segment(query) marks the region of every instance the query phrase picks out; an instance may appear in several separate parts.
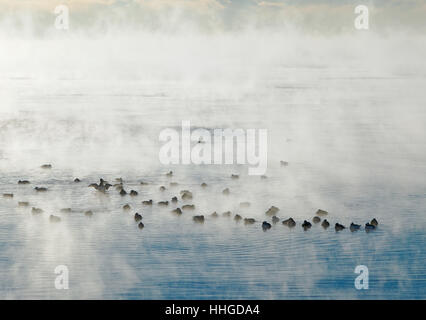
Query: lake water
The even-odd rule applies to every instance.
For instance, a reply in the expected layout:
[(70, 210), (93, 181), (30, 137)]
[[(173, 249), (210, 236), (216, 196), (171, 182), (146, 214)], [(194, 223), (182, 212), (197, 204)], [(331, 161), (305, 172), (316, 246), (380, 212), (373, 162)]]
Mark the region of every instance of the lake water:
[[(130, 48), (116, 48), (106, 55), (97, 55), (98, 46), (109, 48), (109, 41), (98, 43), (70, 39), (66, 41), (36, 40), (19, 42), (7, 40), (13, 54), (2, 56), (0, 83), (0, 194), (13, 193), (13, 198), (0, 198), (0, 298), (5, 299), (415, 299), (426, 299), (426, 217), (426, 111), (425, 107), (426, 69), (420, 58), (401, 60), (379, 55), (381, 43), (375, 46), (374, 57), (355, 58), (336, 53), (330, 58), (333, 46), (322, 56), (308, 50), (300, 57), (264, 40), (268, 49), (284, 51), (259, 57), (254, 54), (242, 57), (238, 48), (255, 48), (250, 39), (238, 40), (234, 48), (228, 38), (220, 42), (228, 45), (214, 62), (208, 49), (200, 49), (193, 61), (188, 57), (180, 65), (177, 61), (191, 51), (183, 46), (174, 47), (177, 57), (170, 58), (164, 52), (158, 57), (149, 52), (148, 58), (141, 53), (141, 62), (132, 50), (134, 43), (123, 41)], [(248, 175), (246, 165), (186, 165), (164, 166), (158, 160), (160, 130), (179, 127), (183, 119), (198, 128), (252, 128), (268, 130), (268, 179)], [(375, 232), (323, 229), (319, 224), (304, 232), (300, 225), (304, 219), (311, 220), (318, 208), (327, 210), (329, 223), (364, 224), (375, 217), (380, 223)], [(138, 197), (122, 196), (113, 188), (105, 195), (87, 187), (101, 177), (109, 181), (122, 176), (126, 191), (138, 190)], [(278, 218), (295, 218), (297, 227), (290, 229), (278, 223), (265, 233), (260, 226), (263, 220), (271, 220), (264, 212), (273, 205), (279, 207)], [(183, 189), (192, 190), (194, 198), (164, 207), (141, 205), (143, 200), (169, 200)], [(60, 264), (69, 268), (69, 290), (55, 290), (55, 268)], [(357, 290), (354, 285), (357, 265), (366, 265), (369, 271), (369, 290)], [(183, 203), (194, 203), (197, 210), (176, 217), (170, 211)], [(235, 213), (258, 220), (253, 226), (232, 220)], [(145, 229), (139, 230), (133, 218), (135, 212), (142, 213)], [(232, 211), (232, 217), (211, 218), (210, 213)], [(193, 223), (195, 213), (207, 216), (204, 224)], [(193, 47), (200, 48), (207, 43), (218, 50), (215, 45), (201, 38)], [(49, 223), (50, 213), (62, 217), (61, 223)], [(44, 209), (42, 215), (31, 215), (32, 206)], [(34, 186), (48, 187), (47, 193), (36, 193)], [(54, 165), (50, 171), (39, 168), (45, 162)], [(240, 208), (239, 202), (251, 201), (250, 208)], [(29, 201), (29, 207), (18, 207), (18, 201)], [(17, 185), (21, 179), (30, 180), (30, 185)], [(220, 192), (227, 187), (232, 191), (228, 197)], [(90, 209), (95, 214), (90, 219), (83, 214)], [(129, 203), (132, 209), (126, 213), (121, 207)], [(72, 208), (72, 213), (61, 213), (60, 208)], [(289, 166), (281, 167), (280, 160), (289, 161)], [(240, 179), (231, 179), (230, 174), (240, 174)], [(173, 169), (173, 177), (164, 176)], [(65, 53), (62, 61), (57, 54)], [(80, 183), (72, 182), (78, 176)]]

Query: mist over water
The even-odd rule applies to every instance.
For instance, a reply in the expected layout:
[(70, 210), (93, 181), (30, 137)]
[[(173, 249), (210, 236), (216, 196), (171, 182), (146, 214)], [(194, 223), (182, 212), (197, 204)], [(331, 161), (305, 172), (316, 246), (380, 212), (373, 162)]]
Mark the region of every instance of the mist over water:
[[(175, 33), (113, 30), (94, 36), (78, 32), (42, 36), (1, 34), (0, 74), (0, 194), (13, 192), (14, 198), (0, 198), (0, 298), (27, 298), (187, 299), (221, 298), (236, 299), (351, 298), (371, 299), (381, 298), (426, 298), (425, 235), (426, 183), (424, 179), (426, 152), (426, 112), (424, 106), (426, 95), (425, 37), (418, 34), (345, 33), (325, 36), (302, 33), (295, 28), (261, 30), (249, 29), (238, 32), (205, 33), (196, 31)], [(268, 129), (268, 158), (267, 179), (248, 175), (246, 165), (186, 165), (162, 166), (158, 158), (160, 131), (165, 128), (179, 128), (183, 120), (189, 120), (194, 128)], [(324, 230), (317, 224), (305, 233), (300, 225), (305, 219), (310, 221), (318, 208), (330, 211), (327, 220), (348, 226), (352, 221), (362, 225), (376, 217), (380, 227), (372, 233)], [(159, 207), (156, 202), (170, 199), (184, 189), (192, 190), (194, 199), (179, 202), (195, 204), (196, 210), (175, 217), (170, 211), (177, 206)], [(138, 190), (138, 197), (120, 196), (113, 187), (105, 196), (86, 186), (101, 177), (111, 182), (122, 176), (126, 191)], [(282, 219), (293, 217), (299, 225), (290, 230), (279, 222), (266, 232), (262, 232), (261, 221), (270, 219), (264, 212), (273, 205), (281, 209), (276, 215)], [(367, 265), (370, 273), (370, 290), (357, 291), (354, 286), (355, 266)], [(70, 272), (70, 290), (57, 290), (54, 286), (56, 265), (67, 265)], [(234, 222), (233, 215), (238, 214), (258, 220), (255, 225)], [(139, 231), (133, 217), (135, 212), (142, 214), (145, 228)], [(205, 214), (205, 224), (193, 223), (192, 215)], [(61, 223), (49, 223), (50, 214), (62, 217)], [(35, 193), (34, 186), (48, 187), (48, 193)], [(31, 215), (32, 206), (45, 210), (41, 215)], [(42, 170), (39, 165), (51, 162), (53, 170)], [(154, 199), (153, 207), (143, 206), (140, 201)], [(251, 201), (250, 208), (240, 208), (239, 202)], [(18, 201), (29, 201), (30, 207), (18, 207)], [(234, 214), (229, 218), (220, 215), (228, 209)], [(17, 185), (23, 179), (31, 180), (31, 185)], [(228, 197), (221, 193), (227, 186), (232, 191)], [(92, 219), (83, 215), (86, 210), (94, 211)], [(61, 213), (60, 208), (72, 208), (72, 213)], [(280, 167), (280, 160), (289, 161), (288, 167)], [(129, 213), (122, 209), (124, 204), (132, 205)], [(209, 216), (214, 210), (221, 216), (216, 219)], [(230, 174), (240, 174), (240, 179), (232, 180)], [(175, 173), (171, 178), (164, 175), (171, 170)], [(72, 182), (78, 176), (82, 183)], [(167, 191), (158, 191), (163, 184)]]

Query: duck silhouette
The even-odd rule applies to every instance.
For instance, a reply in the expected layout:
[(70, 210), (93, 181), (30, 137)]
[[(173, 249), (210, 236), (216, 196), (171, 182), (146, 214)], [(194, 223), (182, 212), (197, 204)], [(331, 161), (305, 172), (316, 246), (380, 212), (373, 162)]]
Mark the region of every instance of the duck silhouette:
[(341, 224), (337, 223), (335, 225), (335, 229), (337, 232), (340, 231), (344, 230), (346, 227)]
[(245, 218), (244, 220), (244, 224), (248, 225), (249, 224), (253, 224), (257, 221), (253, 218)]
[(172, 214), (173, 213), (177, 215), (181, 215), (182, 214), (182, 210), (179, 208), (175, 208), (177, 209), (172, 210)]
[(357, 224), (356, 224), (352, 222), (350, 226), (350, 231), (352, 232), (356, 231), (360, 229), (361, 225)]
[(368, 232), (376, 229), (376, 226), (370, 223), (366, 223), (365, 226), (365, 231)]
[(324, 219), (322, 223), (321, 222), (321, 226), (325, 229), (327, 229), (330, 225), (330, 223), (326, 220), (328, 219)]
[(314, 221), (312, 222), (316, 224), (320, 222), (321, 222), (321, 220), (318, 216), (314, 216), (316, 217), (313, 217), (312, 221)]
[(313, 225), (309, 222), (305, 220), (304, 221), (302, 225), (302, 226), (305, 231), (311, 228), (312, 226)]
[(145, 205), (152, 205), (153, 204), (153, 200), (151, 199), (149, 200), (142, 201), (142, 204)]
[(205, 220), (203, 215), (196, 215), (198, 216), (193, 216), (193, 221), (197, 223), (204, 223), (204, 219)]
[(45, 187), (35, 187), (34, 189), (38, 192), (46, 192), (47, 190), (47, 188)]
[(141, 221), (138, 225), (139, 230), (140, 229), (143, 229), (144, 227), (144, 225)]
[(278, 207), (272, 206), (265, 212), (266, 215), (271, 216), (275, 215), (280, 209)]
[(130, 196), (137, 196), (138, 194), (138, 192), (134, 190), (131, 190), (130, 192)]
[(26, 180), (20, 180), (19, 179), (18, 184), (23, 185), (30, 184), (30, 181)]
[(234, 220), (238, 222), (242, 220), (242, 217), (238, 214), (237, 213), (234, 217)]
[(272, 218), (272, 222), (275, 224), (279, 222), (280, 219), (276, 216), (273, 216)]
[(282, 224), (287, 226), (291, 228), (296, 226), (296, 223), (293, 218), (290, 217), (290, 218), (283, 221)]
[(51, 215), (49, 217), (49, 221), (52, 222), (56, 223), (61, 221), (61, 218), (57, 216)]
[(142, 220), (142, 216), (138, 213), (135, 213), (134, 218), (135, 222), (140, 222), (138, 221)]
[(378, 221), (374, 218), (373, 218), (370, 223), (372, 225), (376, 227), (378, 226)]
[(266, 221), (263, 221), (262, 226), (263, 231), (267, 231), (268, 230), (272, 227), (271, 224)]

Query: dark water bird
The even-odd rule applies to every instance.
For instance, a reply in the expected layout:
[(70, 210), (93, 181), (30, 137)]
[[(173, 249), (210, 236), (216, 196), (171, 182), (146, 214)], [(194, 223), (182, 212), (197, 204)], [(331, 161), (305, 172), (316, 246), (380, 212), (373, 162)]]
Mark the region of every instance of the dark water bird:
[(330, 225), (330, 223), (326, 220), (328, 219), (324, 219), (322, 223), (321, 222), (321, 226), (325, 229), (327, 229)]
[(138, 194), (138, 192), (134, 190), (131, 190), (130, 192), (130, 196), (137, 196)]
[(222, 215), (222, 216), (226, 217), (230, 217), (231, 215), (231, 211), (225, 211), (227, 212), (223, 212)]
[(378, 221), (374, 218), (373, 218), (370, 223), (372, 225), (376, 227), (378, 226)]
[(240, 205), (241, 208), (245, 208), (250, 207), (251, 203), (250, 205), (250, 202), (241, 202)]
[(248, 225), (249, 224), (253, 224), (257, 221), (253, 218), (245, 218), (244, 220), (244, 224)]
[(279, 222), (280, 219), (276, 216), (273, 216), (272, 218), (272, 222), (275, 224)]
[(225, 188), (222, 192), (222, 194), (227, 195), (231, 194), (230, 193), (230, 192), (229, 188)]
[(39, 208), (33, 207), (32, 208), (32, 214), (34, 215), (43, 213), (43, 210)]
[(312, 224), (309, 222), (305, 220), (304, 221), (302, 225), (302, 226), (305, 231), (309, 229), (310, 227), (311, 229)]
[(376, 226), (372, 225), (374, 224), (366, 223), (365, 226), (365, 231), (368, 232), (376, 229)]
[(193, 221), (199, 223), (204, 223), (204, 219), (205, 220), (203, 215), (196, 215), (198, 216), (193, 216)]
[(156, 204), (158, 204), (158, 206), (168, 206), (169, 202), (167, 201), (160, 201)]
[(282, 167), (287, 166), (288, 166), (289, 163), (286, 161), (281, 160), (280, 163), (280, 164)]
[(70, 208), (64, 208), (60, 210), (60, 212), (65, 213), (71, 213), (72, 211), (72, 209)]
[(93, 216), (93, 212), (90, 210), (88, 210), (84, 212), (84, 215), (87, 217), (92, 217)]
[(238, 214), (237, 213), (234, 217), (234, 220), (238, 222), (242, 220), (242, 217)]
[(135, 213), (134, 218), (135, 221), (138, 222), (141, 220), (142, 220), (142, 216), (138, 213)]
[(290, 218), (283, 221), (282, 224), (287, 226), (291, 228), (296, 226), (296, 223), (293, 218), (290, 217)]
[(173, 210), (172, 209), (172, 213), (179, 215), (183, 214), (182, 213), (182, 210), (179, 208), (177, 208)]
[(140, 184), (143, 185), (148, 185), (148, 183), (143, 181), (141, 181)]
[(153, 200), (151, 199), (149, 200), (142, 201), (142, 204), (145, 205), (152, 205), (153, 204)]
[(319, 208), (316, 212), (316, 215), (320, 216), (324, 216), (328, 214), (328, 212), (324, 210), (320, 209)]
[(195, 205), (191, 204), (192, 205), (186, 204), (188, 205), (183, 205), (182, 208), (184, 210), (193, 210), (195, 209)]
[(239, 175), (235, 174), (231, 174), (231, 178), (234, 179), (238, 179), (239, 177)]
[(346, 228), (345, 227), (345, 226), (342, 225), (338, 223), (335, 224), (335, 229), (336, 231), (340, 231)]
[(205, 188), (206, 186), (207, 188), (207, 184), (203, 182), (201, 185), (201, 187)]
[(189, 200), (193, 198), (193, 196), (192, 192), (191, 192), (187, 190), (182, 190), (180, 193), (183, 200)]
[(165, 191), (166, 190), (165, 186), (160, 186), (159, 190), (161, 191)]
[(144, 227), (144, 225), (141, 221), (138, 225), (139, 230), (140, 229), (143, 229)]
[(269, 230), (272, 226), (271, 225), (271, 224), (266, 221), (263, 221), (262, 226), (263, 231)]
[(93, 187), (96, 190), (100, 192), (105, 193), (112, 185), (106, 182), (101, 178), (99, 184), (93, 183), (89, 185), (89, 187)]
[(20, 180), (19, 179), (18, 184), (23, 185), (30, 184), (30, 181), (26, 180)]
[(271, 206), (265, 213), (266, 215), (271, 216), (275, 215), (279, 210), (279, 208), (274, 206)]
[(76, 183), (78, 183), (82, 181), (78, 178), (75, 178), (74, 181)]
[(166, 173), (166, 176), (170, 177), (173, 176), (173, 172), (172, 171), (168, 171), (170, 172)]
[(356, 224), (352, 222), (350, 225), (350, 231), (352, 232), (356, 231), (360, 229), (361, 225), (357, 224)]
[(29, 202), (18, 202), (18, 206), (23, 207), (25, 207), (29, 206)]
[(171, 202), (173, 203), (177, 203), (178, 201), (178, 199), (175, 195), (173, 198), (172, 196)]
[(41, 165), (41, 168), (44, 169), (51, 169), (52, 167), (52, 165), (50, 164), (45, 164)]
[(122, 188), (120, 192), (118, 193), (122, 196), (124, 196), (128, 193)]
[(214, 218), (217, 218), (219, 215), (218, 216), (217, 212), (213, 212), (210, 216)]
[(169, 184), (171, 187), (178, 186), (178, 183), (176, 182), (170, 182), (170, 184)]
[(316, 224), (320, 222), (321, 222), (321, 220), (318, 216), (314, 216), (316, 217), (313, 217), (312, 221), (314, 221), (312, 222)]
[(15, 196), (11, 193), (5, 193), (4, 192), (3, 197), (8, 198), (12, 198)]
[(47, 188), (43, 187), (35, 187), (34, 189), (38, 192), (46, 192), (47, 190)]
[(131, 206), (128, 204), (127, 204), (123, 206), (123, 210), (126, 210), (127, 211), (131, 209)]
[(59, 222), (61, 221), (61, 218), (57, 216), (51, 215), (49, 217), (49, 221), (52, 222), (56, 222), (54, 223)]

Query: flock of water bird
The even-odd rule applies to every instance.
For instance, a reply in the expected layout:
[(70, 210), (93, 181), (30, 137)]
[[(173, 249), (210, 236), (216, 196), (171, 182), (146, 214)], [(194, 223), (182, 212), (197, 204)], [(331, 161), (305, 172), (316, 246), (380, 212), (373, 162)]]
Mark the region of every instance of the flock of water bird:
[[(88, 186), (101, 193), (108, 193), (110, 188), (114, 188), (122, 196), (129, 195), (133, 197), (139, 196), (137, 190), (126, 191), (123, 178), (116, 178), (114, 185), (101, 178), (99, 183), (92, 183)], [(271, 223), (265, 220), (261, 225), (263, 231), (269, 230), (274, 225), (280, 222), (289, 228), (294, 228), (297, 224), (295, 220), (291, 217), (282, 221), (277, 215), (280, 210), (277, 206), (271, 206), (264, 214), (271, 219)], [(315, 215), (312, 219), (312, 223), (306, 220), (301, 223), (303, 230), (308, 231), (312, 226), (312, 224), (319, 224), (325, 229), (330, 228), (330, 222), (324, 217), (328, 215), (327, 211), (318, 208)], [(181, 190), (178, 195), (174, 196), (169, 200), (175, 205), (179, 203), (179, 196), (183, 202), (193, 200), (193, 193), (189, 190)], [(194, 204), (183, 204), (170, 211), (174, 214), (178, 216), (182, 215), (184, 211), (193, 211), (196, 209)], [(258, 222), (256, 219), (248, 217), (243, 218), (240, 214), (234, 214), (233, 219), (237, 222), (243, 221), (245, 225), (251, 225)], [(371, 221), (366, 223), (364, 229), (367, 232), (374, 230), (378, 227), (378, 222), (374, 217)], [(142, 221), (144, 216), (137, 212), (133, 215), (139, 229), (146, 227)], [(205, 223), (205, 215), (194, 215), (192, 218), (195, 223)], [(349, 227), (350, 232), (354, 232), (361, 229), (361, 225), (352, 222)], [(336, 222), (334, 228), (337, 233), (347, 228), (346, 226)], [(38, 215), (44, 212), (41, 208), (32, 207), (31, 211), (33, 215)], [(60, 222), (62, 217), (51, 215), (49, 217), (50, 222)], [(47, 192), (49, 188), (37, 186), (33, 189), (37, 192)], [(143, 206), (152, 206), (155, 202), (151, 199), (142, 201)], [(161, 207), (169, 207), (169, 201), (158, 201), (157, 205)], [(29, 202), (18, 202), (18, 207), (30, 207)], [(239, 207), (243, 208), (250, 207), (250, 202), (241, 202)], [(72, 212), (72, 208), (64, 208), (60, 210), (63, 214)], [(27, 185), (31, 182), (27, 180), (19, 180), (18, 185)], [(225, 188), (222, 192), (223, 195), (229, 196), (231, 192), (229, 188)], [(3, 198), (14, 198), (14, 193), (4, 193)], [(131, 211), (131, 206), (128, 203), (121, 208), (125, 211)], [(84, 212), (85, 216), (90, 217), (94, 215), (91, 209)], [(52, 168), (52, 164), (45, 164), (40, 167), (47, 170)], [(225, 217), (231, 217), (233, 212), (227, 211), (221, 214)], [(217, 218), (220, 216), (216, 211), (210, 214), (210, 218)], [(230, 179), (239, 179), (239, 175), (232, 174)], [(173, 176), (173, 172), (170, 171), (165, 174), (168, 178)], [(281, 160), (281, 166), (288, 166), (287, 162)], [(81, 179), (75, 178), (73, 183), (80, 183)], [(160, 191), (166, 191), (166, 186), (160, 186)], [(177, 182), (170, 182), (170, 186), (177, 186)], [(207, 183), (202, 183), (201, 187), (206, 189)], [(141, 186), (149, 184), (144, 182), (140, 182)], [(260, 178), (265, 179), (266, 175)]]

